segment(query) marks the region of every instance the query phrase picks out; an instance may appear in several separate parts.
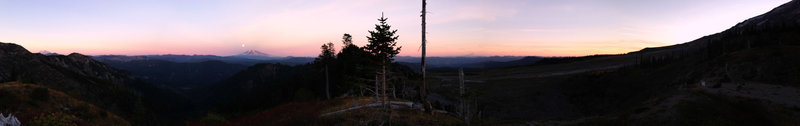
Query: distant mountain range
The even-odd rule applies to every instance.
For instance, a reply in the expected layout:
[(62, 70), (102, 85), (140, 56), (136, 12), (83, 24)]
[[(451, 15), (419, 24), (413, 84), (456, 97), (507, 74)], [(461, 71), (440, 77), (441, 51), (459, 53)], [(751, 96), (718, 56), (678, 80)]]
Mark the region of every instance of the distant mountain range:
[[(277, 57), (255, 50), (249, 50), (239, 54), (230, 56), (202, 55), (177, 55), (173, 54), (157, 55), (140, 55), (136, 56), (114, 55), (102, 55), (94, 56), (92, 57), (104, 62), (107, 61), (113, 61), (122, 63), (139, 60), (161, 60), (179, 63), (193, 63), (211, 61), (220, 61), (235, 64), (241, 64), (247, 66), (253, 65), (259, 63), (277, 63), (289, 65), (299, 65), (313, 62), (315, 57), (294, 57), (290, 56), (286, 57)], [(426, 57), (428, 68), (456, 68), (460, 67), (471, 68), (479, 68), (502, 67), (531, 64), (536, 61), (531, 59), (538, 59), (542, 57), (524, 56), (475, 56), (471, 57)], [(417, 64), (417, 66), (409, 66), (412, 67), (417, 67), (420, 61), (420, 57), (404, 56), (397, 56), (394, 61), (403, 64)]]
[[(250, 50), (241, 54), (232, 56), (198, 55), (145, 55), (135, 56), (113, 55), (105, 55), (93, 56), (92, 58), (96, 60), (107, 64), (117, 69), (129, 71), (134, 75), (151, 83), (178, 91), (191, 89), (204, 86), (215, 83), (227, 78), (249, 66), (260, 63), (267, 63), (291, 65), (298, 65), (310, 63), (315, 59), (311, 57), (275, 57), (265, 58), (270, 55), (254, 50)], [(463, 67), (469, 69), (507, 67), (529, 65), (542, 58), (536, 57), (504, 56), (493, 56), (489, 57), (428, 57), (428, 68), (435, 69), (439, 68), (446, 69)], [(398, 56), (395, 61), (412, 69), (419, 72), (419, 57)], [(261, 57), (261, 59), (272, 59), (270, 60), (260, 60), (254, 57)]]
[(96, 60), (107, 64), (117, 69), (129, 71), (135, 76), (154, 84), (167, 87), (181, 91), (209, 85), (231, 76), (247, 67), (246, 65), (224, 62), (216, 60), (212, 60), (199, 62), (175, 62), (157, 59), (145, 59), (125, 61), (113, 59), (119, 57), (97, 57)]
[(255, 50), (249, 50), (240, 55), (228, 56), (202, 55), (145, 55), (137, 56), (107, 55), (93, 56), (92, 58), (96, 60), (107, 64), (117, 69), (129, 71), (134, 75), (151, 83), (180, 92), (187, 90), (212, 84), (227, 78), (249, 66), (260, 63), (277, 63), (289, 65), (297, 65), (309, 63), (314, 59), (309, 57), (270, 57), (266, 54)]
[[(430, 57), (426, 58), (426, 69), (435, 71), (444, 70), (452, 70), (460, 68), (469, 69), (478, 69), (501, 68), (512, 67), (530, 65), (535, 63), (544, 57), (530, 56), (491, 56), (487, 57)], [(402, 56), (400, 57), (396, 57), (395, 61), (401, 64), (411, 68), (415, 71), (421, 71), (420, 61), (420, 57), (412, 57)]]
[(236, 64), (247, 65), (245, 66), (253, 65), (259, 63), (277, 63), (289, 65), (296, 65), (310, 63), (315, 59), (312, 57), (269, 57), (253, 55), (241, 55), (227, 56), (205, 55), (184, 55), (166, 54), (164, 55), (139, 55), (135, 56), (115, 55), (101, 55), (93, 56), (93, 58), (98, 59), (103, 59), (103, 61), (113, 61), (126, 62), (138, 60), (161, 60), (179, 63), (193, 63), (211, 61), (219, 61)]
[[(473, 64), (487, 62), (506, 62), (523, 59), (526, 56), (484, 56), (482, 57), (478, 56), (475, 57), (426, 57), (426, 63), (431, 67), (461, 67), (469, 64)], [(420, 57), (402, 56), (398, 56), (393, 59), (397, 62), (420, 63), (421, 61)]]

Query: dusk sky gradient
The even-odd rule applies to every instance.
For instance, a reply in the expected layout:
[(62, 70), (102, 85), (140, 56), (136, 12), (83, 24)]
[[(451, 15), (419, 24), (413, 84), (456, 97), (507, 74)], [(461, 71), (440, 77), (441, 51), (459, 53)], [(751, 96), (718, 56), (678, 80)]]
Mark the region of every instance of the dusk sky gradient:
[[(129, 0), (0, 0), (0, 42), (18, 43), (34, 53), (43, 50), (65, 54), (75, 52), (91, 55), (116, 54), (127, 55), (172, 54), (234, 55), (252, 49), (278, 56), (317, 56), (320, 51), (319, 46), (327, 42), (334, 42), (338, 50), (341, 45), (341, 36), (345, 33), (352, 34), (356, 45), (362, 46), (366, 44), (366, 37), (383, 12), (399, 36), (398, 45), (403, 46), (400, 56), (420, 56), (420, 0), (293, 0), (289, 1), (255, 0)], [(497, 55), (532, 56), (579, 56), (595, 54), (616, 54), (639, 50), (646, 47), (663, 46), (682, 43), (725, 30), (739, 22), (766, 12), (791, 0), (428, 0), (428, 56), (493, 56)]]

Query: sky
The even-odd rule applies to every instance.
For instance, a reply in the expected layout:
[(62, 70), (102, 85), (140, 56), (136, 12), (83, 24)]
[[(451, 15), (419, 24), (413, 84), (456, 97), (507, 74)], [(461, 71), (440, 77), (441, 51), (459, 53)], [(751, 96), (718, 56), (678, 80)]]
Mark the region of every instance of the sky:
[[(0, 41), (20, 44), (33, 53), (43, 50), (64, 54), (75, 52), (90, 55), (140, 55), (163, 54), (234, 55), (251, 49), (277, 56), (317, 56), (320, 51), (319, 46), (330, 41), (340, 48), (342, 34), (347, 33), (352, 34), (355, 45), (364, 46), (367, 42), (368, 31), (373, 30), (381, 14), (388, 18), (388, 24), (398, 31), (398, 45), (403, 47), (399, 56), (419, 56), (421, 40), (421, 0), (191, 0), (0, 0)], [(764, 13), (791, 0), (427, 0), (427, 51), (429, 56), (580, 56), (596, 54), (618, 54), (639, 50), (646, 47), (664, 46), (688, 42), (701, 37), (723, 31), (739, 22)]]

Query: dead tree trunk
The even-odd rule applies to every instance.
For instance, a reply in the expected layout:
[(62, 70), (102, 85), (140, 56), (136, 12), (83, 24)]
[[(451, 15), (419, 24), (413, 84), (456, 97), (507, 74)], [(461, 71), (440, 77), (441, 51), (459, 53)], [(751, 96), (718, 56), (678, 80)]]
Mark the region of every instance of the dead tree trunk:
[(377, 91), (379, 91), (378, 87), (379, 89), (378, 82), (379, 84), (378, 76), (379, 75), (375, 74), (375, 81), (374, 90), (375, 100), (376, 104), (378, 102), (380, 102), (379, 97), (379, 92)]
[(386, 107), (387, 96), (388, 96), (386, 93), (386, 64), (384, 61), (384, 65), (382, 67), (382, 80), (381, 78), (382, 84), (382, 95), (383, 99), (384, 107)]
[(397, 99), (397, 93), (396, 95), (397, 90), (397, 86), (396, 85), (392, 85), (392, 95), (394, 99)]
[(325, 68), (325, 73), (326, 85), (325, 87), (327, 99), (331, 99), (329, 88), (329, 73), (328, 66), (326, 63)]
[(467, 124), (469, 124), (469, 103), (467, 100), (468, 97), (467, 97), (465, 89), (465, 79), (463, 71), (463, 68), (459, 68), (459, 74), (458, 72), (459, 78), (459, 86), (460, 102), (460, 113), (464, 122)]
[(459, 106), (458, 110), (459, 116), (465, 117), (465, 97), (464, 83), (463, 68), (459, 68), (458, 71), (458, 76), (459, 98)]
[(426, 80), (426, 64), (425, 60), (426, 56), (426, 25), (425, 21), (426, 17), (426, 0), (422, 0), (422, 7), (421, 16), (422, 20), (421, 27), (421, 34), (422, 38), (421, 43), (422, 47), (421, 51), (421, 65), (422, 83), (420, 87), (420, 91), (419, 92), (421, 101), (426, 111), (432, 114), (433, 114), (432, 107), (430, 103), (428, 102), (427, 98), (427, 94), (426, 87), (427, 89)]

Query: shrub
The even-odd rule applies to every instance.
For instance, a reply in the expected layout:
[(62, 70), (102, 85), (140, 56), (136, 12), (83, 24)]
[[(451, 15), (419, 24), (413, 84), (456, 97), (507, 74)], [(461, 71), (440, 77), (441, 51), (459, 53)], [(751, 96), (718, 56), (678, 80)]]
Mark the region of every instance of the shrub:
[(18, 102), (19, 102), (17, 97), (14, 95), (3, 90), (0, 90), (0, 107), (6, 108), (4, 107), (9, 107), (9, 105), (14, 104)]
[(55, 112), (57, 113), (52, 113), (38, 116), (34, 118), (30, 123), (29, 121), (29, 125), (40, 126), (77, 126), (79, 121), (79, 119), (73, 115), (63, 114), (65, 113)]
[(303, 88), (301, 88), (297, 90), (294, 95), (294, 101), (302, 102), (303, 101), (309, 101), (314, 99), (315, 93), (310, 90)]
[(31, 96), (30, 94), (31, 99), (36, 100), (42, 101), (46, 101), (49, 100), (50, 94), (49, 95), (49, 90), (46, 88), (35, 88), (32, 92)]
[(215, 113), (210, 112), (206, 114), (206, 116), (201, 119), (201, 122), (208, 123), (221, 123), (226, 121), (225, 117), (224, 117), (220, 115)]

